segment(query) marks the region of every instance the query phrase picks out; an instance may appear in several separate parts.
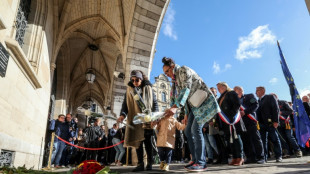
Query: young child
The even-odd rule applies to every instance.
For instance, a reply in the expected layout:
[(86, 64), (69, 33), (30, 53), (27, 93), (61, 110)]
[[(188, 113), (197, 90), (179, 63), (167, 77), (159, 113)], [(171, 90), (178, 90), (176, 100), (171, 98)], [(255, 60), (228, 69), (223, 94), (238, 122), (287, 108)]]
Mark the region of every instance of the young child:
[(152, 125), (155, 126), (157, 135), (157, 143), (158, 151), (161, 163), (160, 164), (160, 169), (165, 171), (169, 171), (169, 165), (171, 161), (172, 152), (174, 148), (175, 144), (175, 131), (176, 129), (180, 130), (184, 130), (186, 125), (179, 122), (178, 122), (176, 118), (172, 117), (168, 118), (164, 118), (162, 119), (158, 122), (153, 122)]

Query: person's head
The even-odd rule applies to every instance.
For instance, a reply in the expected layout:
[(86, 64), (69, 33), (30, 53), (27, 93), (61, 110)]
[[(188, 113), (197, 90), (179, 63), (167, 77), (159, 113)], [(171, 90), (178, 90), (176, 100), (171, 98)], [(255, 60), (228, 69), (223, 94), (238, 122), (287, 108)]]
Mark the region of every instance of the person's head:
[(167, 76), (171, 78), (173, 78), (174, 75), (173, 70), (175, 66), (175, 63), (173, 59), (171, 58), (163, 57), (162, 62), (164, 64), (163, 67), (163, 71), (165, 74)]
[(58, 116), (58, 121), (63, 122), (61, 123), (65, 122), (65, 115), (61, 114), (59, 115)]
[(241, 98), (243, 96), (244, 92), (243, 88), (240, 86), (235, 86), (234, 89), (235, 92), (237, 93), (239, 98)]
[(76, 118), (73, 119), (75, 123), (78, 123), (78, 118), (74, 117)]
[(66, 116), (66, 121), (70, 122), (72, 119), (72, 115), (68, 113)]
[(132, 84), (136, 87), (142, 86), (141, 85), (143, 80), (147, 80), (147, 78), (143, 73), (142, 71), (138, 70), (133, 70), (130, 75), (130, 79)]
[(100, 119), (98, 118), (96, 119), (95, 120), (94, 125), (97, 126), (100, 124)]
[(258, 98), (260, 98), (265, 95), (265, 87), (261, 86), (257, 86), (259, 87), (256, 87), (256, 94)]
[(292, 107), (293, 105), (293, 103), (292, 102), (288, 102), (289, 106)]
[(102, 130), (105, 130), (105, 126), (103, 125), (100, 126)]
[(113, 128), (116, 129), (118, 129), (118, 124), (114, 123), (116, 124), (113, 124)]
[(271, 93), (269, 94), (274, 96), (276, 100), (278, 100), (278, 96), (274, 93)]
[(216, 83), (218, 84), (216, 85), (218, 90), (220, 94), (222, 94), (228, 90), (230, 90), (230, 89), (227, 83), (225, 82), (218, 82), (220, 83)]
[(215, 98), (216, 96), (217, 98), (217, 89), (215, 87), (211, 87), (210, 90), (213, 94)]
[(83, 129), (81, 127), (78, 132), (79, 135), (82, 135), (83, 133)]
[(309, 97), (306, 95), (302, 97), (302, 101), (305, 102), (309, 103)]

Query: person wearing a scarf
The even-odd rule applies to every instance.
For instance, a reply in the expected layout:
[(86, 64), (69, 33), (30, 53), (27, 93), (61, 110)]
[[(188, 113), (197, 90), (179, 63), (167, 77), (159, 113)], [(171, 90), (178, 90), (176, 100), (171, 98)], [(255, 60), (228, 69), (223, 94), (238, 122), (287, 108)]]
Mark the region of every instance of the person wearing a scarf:
[(152, 86), (150, 82), (147, 78), (142, 72), (143, 71), (135, 70), (131, 72), (130, 79), (122, 106), (120, 117), (118, 118), (118, 122), (122, 122), (127, 116), (127, 124), (131, 126), (126, 126), (125, 134), (124, 139), (124, 147), (132, 147), (136, 148), (137, 155), (138, 159), (138, 166), (132, 172), (144, 171), (143, 152), (143, 142), (147, 153), (147, 161), (146, 170), (152, 170), (153, 157), (153, 153), (152, 139), (155, 134), (150, 124), (133, 124), (133, 119), (138, 113), (153, 112), (158, 112), (158, 105), (154, 91), (152, 90)]
[[(243, 154), (243, 145), (240, 134), (245, 128), (241, 118), (241, 116), (239, 112), (240, 104), (239, 98), (236, 92), (229, 88), (226, 82), (221, 82), (217, 84), (217, 86), (218, 90), (221, 95), (218, 100), (219, 105), (221, 109), (221, 113), (219, 116), (219, 120), (222, 121), (222, 129), (225, 135), (226, 140), (228, 143), (230, 147), (231, 151), (233, 155), (233, 158), (229, 165), (234, 165), (238, 166), (243, 164), (244, 163)], [(228, 125), (224, 118), (225, 116), (230, 124), (229, 123)], [(239, 117), (239, 122), (238, 120)]]
[[(217, 114), (220, 110), (215, 98), (207, 86), (195, 71), (186, 66), (181, 67), (174, 62), (173, 59), (164, 57), (162, 60), (163, 64), (163, 70), (166, 75), (172, 79), (171, 103), (170, 101), (171, 108), (166, 110), (165, 114), (167, 118), (168, 117), (173, 116), (179, 108), (185, 108), (185, 122), (187, 122), (187, 126), (185, 130), (185, 134), (187, 138), (189, 146), (190, 151), (192, 155), (191, 162), (184, 167), (189, 171), (203, 171), (207, 168), (206, 164), (205, 145), (204, 138), (202, 130), (203, 125), (211, 119)], [(189, 101), (193, 95), (197, 90), (203, 91), (207, 96), (202, 103), (198, 106), (194, 107)]]

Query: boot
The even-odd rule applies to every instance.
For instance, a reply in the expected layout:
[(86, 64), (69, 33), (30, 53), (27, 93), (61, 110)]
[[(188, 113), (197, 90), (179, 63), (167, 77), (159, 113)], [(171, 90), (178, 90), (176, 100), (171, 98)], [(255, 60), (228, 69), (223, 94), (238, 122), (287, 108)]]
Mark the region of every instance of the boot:
[(132, 170), (132, 172), (135, 172), (144, 171), (144, 163), (142, 162), (143, 163), (139, 163), (137, 167)]
[(237, 158), (234, 164), (232, 165), (236, 166), (240, 166), (244, 164), (244, 159), (242, 158)]
[(234, 165), (235, 164), (237, 159), (235, 159), (233, 158), (231, 162), (230, 161), (229, 165)]
[(147, 172), (148, 171), (152, 170), (152, 164), (150, 163), (148, 163), (146, 167)]

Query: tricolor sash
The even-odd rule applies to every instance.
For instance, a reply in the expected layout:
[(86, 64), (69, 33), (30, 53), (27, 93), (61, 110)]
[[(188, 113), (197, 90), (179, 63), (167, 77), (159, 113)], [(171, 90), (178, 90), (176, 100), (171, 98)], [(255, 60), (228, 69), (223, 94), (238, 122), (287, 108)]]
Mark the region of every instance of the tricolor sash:
[(290, 117), (289, 116), (285, 119), (286, 118), (280, 115), (279, 118), (284, 121), (285, 121), (286, 129), (291, 129), (289, 122), (290, 122)]
[[(257, 129), (260, 130), (259, 124), (257, 119), (256, 119), (254, 115), (250, 114), (248, 114), (247, 117), (248, 117), (252, 120), (257, 123)], [(241, 104), (240, 109), (241, 111), (245, 111), (247, 109), (242, 105)]]
[(236, 115), (234, 117), (233, 123), (232, 121), (231, 123), (229, 119), (222, 111), (218, 113), (221, 120), (228, 125), (229, 125), (230, 135), (230, 143), (233, 143), (232, 132), (233, 129), (234, 131), (234, 137), (235, 139), (239, 138), (237, 136), (236, 129), (234, 125), (240, 121), (241, 117), (239, 110)]

